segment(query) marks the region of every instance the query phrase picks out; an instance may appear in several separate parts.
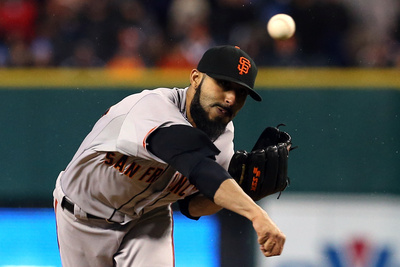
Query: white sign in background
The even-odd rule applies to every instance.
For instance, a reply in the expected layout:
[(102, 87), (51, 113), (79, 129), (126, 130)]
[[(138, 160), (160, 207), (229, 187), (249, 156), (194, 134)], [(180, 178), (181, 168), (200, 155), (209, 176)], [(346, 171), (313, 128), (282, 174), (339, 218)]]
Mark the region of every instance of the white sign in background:
[(283, 253), (280, 257), (265, 258), (256, 246), (256, 266), (279, 267), (400, 267), (400, 198), (392, 196), (355, 195), (339, 194), (335, 195), (313, 194), (290, 194), (286, 193), (278, 200), (271, 196), (259, 203), (268, 213), (287, 237)]

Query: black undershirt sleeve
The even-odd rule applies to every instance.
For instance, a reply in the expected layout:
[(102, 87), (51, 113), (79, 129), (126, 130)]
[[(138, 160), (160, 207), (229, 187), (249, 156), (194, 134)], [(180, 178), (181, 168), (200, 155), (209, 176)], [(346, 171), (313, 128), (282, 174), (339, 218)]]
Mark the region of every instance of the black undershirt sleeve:
[(190, 214), (189, 209), (189, 204), (192, 198), (193, 198), (199, 195), (200, 193), (198, 192), (194, 194), (188, 196), (183, 199), (177, 201), (180, 210), (183, 215), (190, 219), (195, 220), (197, 220), (201, 217), (195, 217)]
[(198, 129), (185, 125), (173, 125), (171, 126), (157, 129), (147, 138), (147, 147), (150, 152), (170, 165), (189, 179), (189, 181), (199, 189), (199, 191), (212, 200), (213, 200), (215, 193), (223, 181), (232, 177), (226, 170), (215, 161), (215, 156), (221, 152), (218, 149), (211, 141), (205, 133)]

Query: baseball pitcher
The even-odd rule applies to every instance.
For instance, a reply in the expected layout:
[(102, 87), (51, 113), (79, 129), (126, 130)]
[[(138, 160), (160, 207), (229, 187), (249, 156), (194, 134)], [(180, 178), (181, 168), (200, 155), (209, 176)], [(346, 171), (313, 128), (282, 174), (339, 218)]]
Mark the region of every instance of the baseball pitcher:
[(186, 88), (160, 88), (131, 95), (114, 105), (100, 118), (86, 137), (65, 169), (59, 174), (54, 192), (54, 204), (60, 253), (63, 266), (150, 266), (174, 266), (171, 204), (178, 201), (181, 212), (189, 218), (196, 220), (202, 216), (212, 214), (224, 207), (243, 216), (250, 220), (258, 237), (261, 252), (267, 257), (281, 255), (285, 241), (285, 236), (265, 211), (254, 202), (273, 193), (284, 191), (288, 183), (287, 172), (288, 151), (291, 145), (291, 137), (277, 127), (267, 127), (251, 151), (234, 151), (234, 129), (232, 120), (242, 108), (248, 95), (256, 101), (261, 101), (261, 96), (253, 89), (258, 69), (253, 61), (241, 48), (230, 46), (219, 46), (210, 49), (204, 54), (197, 67), (190, 72), (190, 85)]

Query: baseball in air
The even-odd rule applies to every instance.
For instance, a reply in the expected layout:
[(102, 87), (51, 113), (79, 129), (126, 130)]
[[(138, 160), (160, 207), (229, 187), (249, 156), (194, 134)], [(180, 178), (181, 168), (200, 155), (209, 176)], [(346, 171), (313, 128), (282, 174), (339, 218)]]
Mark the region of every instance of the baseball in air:
[(286, 14), (279, 14), (275, 15), (268, 21), (267, 28), (269, 35), (274, 39), (280, 40), (284, 40), (288, 39), (294, 35), (296, 26), (294, 21), (292, 17)]

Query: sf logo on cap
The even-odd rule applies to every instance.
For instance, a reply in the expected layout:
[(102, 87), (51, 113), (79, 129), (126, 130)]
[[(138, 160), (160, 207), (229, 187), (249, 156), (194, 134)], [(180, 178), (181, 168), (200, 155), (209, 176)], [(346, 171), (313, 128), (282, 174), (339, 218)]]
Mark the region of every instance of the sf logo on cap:
[(239, 62), (238, 68), (239, 72), (240, 75), (247, 74), (250, 68), (251, 68), (251, 64), (249, 60), (248, 59), (244, 57), (240, 57)]

